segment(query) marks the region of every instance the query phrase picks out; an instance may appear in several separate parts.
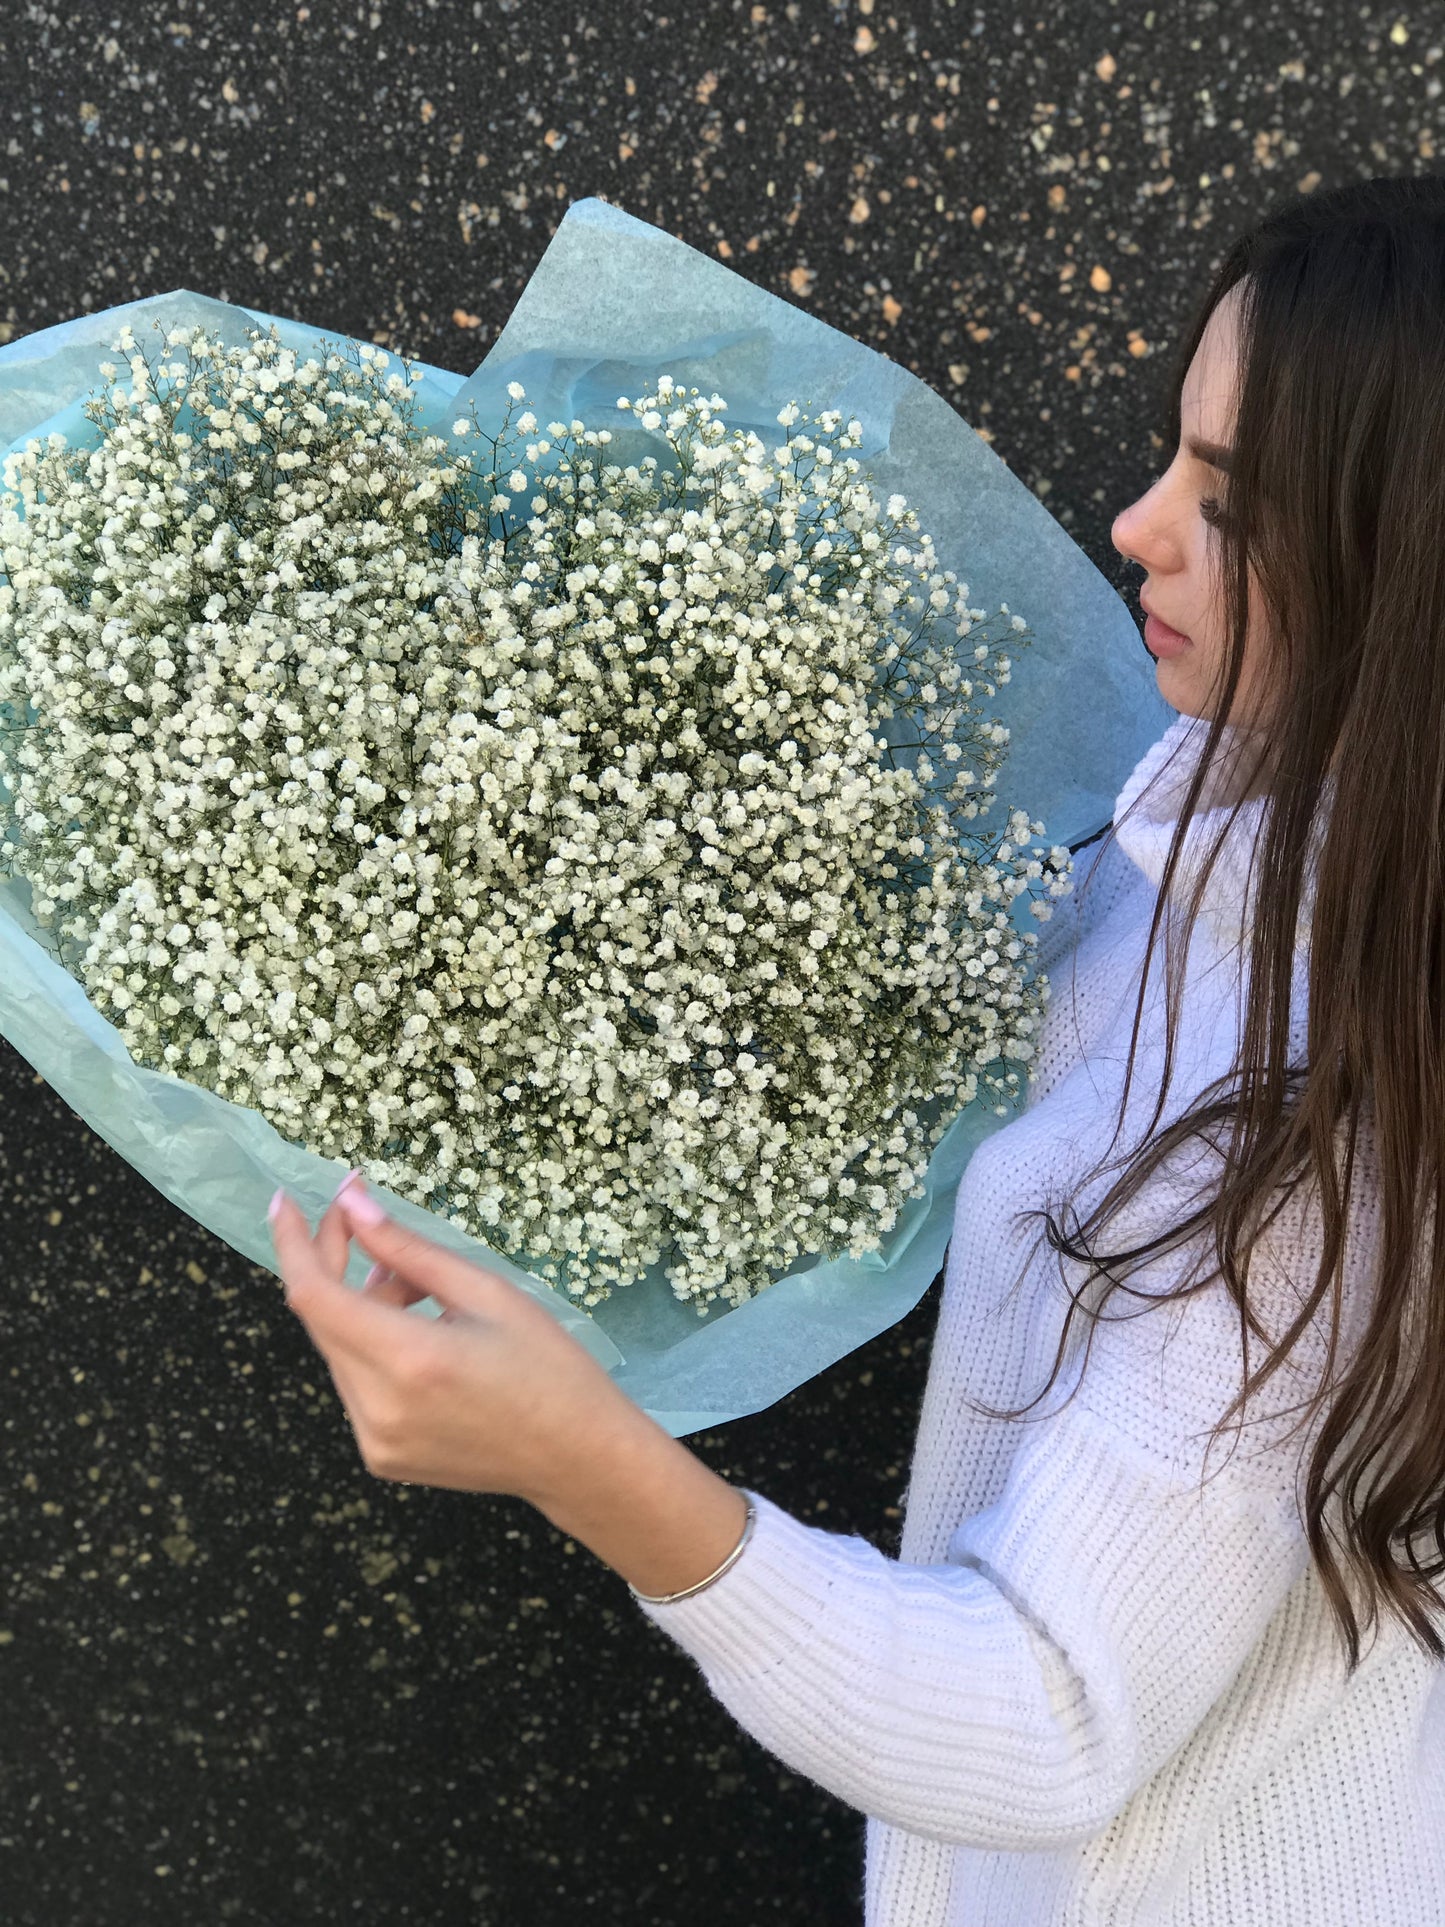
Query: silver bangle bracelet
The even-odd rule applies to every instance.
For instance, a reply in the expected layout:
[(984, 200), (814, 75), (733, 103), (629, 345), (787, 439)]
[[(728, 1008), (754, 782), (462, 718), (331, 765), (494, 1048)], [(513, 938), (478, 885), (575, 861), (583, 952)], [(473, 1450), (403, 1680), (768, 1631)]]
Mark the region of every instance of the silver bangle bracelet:
[(629, 1585), (629, 1589), (637, 1600), (651, 1604), (668, 1604), (691, 1597), (712, 1584), (734, 1564), (741, 1555), (753, 1533), (756, 1520), (756, 1509), (751, 1495), (745, 1493), (747, 1515), (742, 1534), (736, 1547), (713, 1573), (689, 1588), (662, 1596), (645, 1596)]

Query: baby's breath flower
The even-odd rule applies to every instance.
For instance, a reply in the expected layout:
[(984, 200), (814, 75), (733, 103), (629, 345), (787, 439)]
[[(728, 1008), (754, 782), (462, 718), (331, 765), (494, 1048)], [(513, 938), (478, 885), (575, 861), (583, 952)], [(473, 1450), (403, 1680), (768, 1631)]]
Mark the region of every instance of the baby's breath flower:
[[(172, 358), (153, 371), (127, 328), (113, 344), (131, 375), (86, 403), (99, 443), (71, 451), (57, 433), (8, 458), (0, 518), (0, 769), (12, 792), (0, 819), (38, 924), (135, 1057), (257, 1110), (280, 1132), (440, 1213), (592, 1306), (659, 1263), (680, 1300), (741, 1304), (806, 1255), (877, 1250), (961, 1107), (1017, 1096), (1047, 995), (1008, 911), (1031, 887), (1038, 920), (1068, 887), (1069, 852), (1031, 847), (1045, 827), (1012, 810), (1003, 841), (963, 827), (988, 809), (1009, 733), (972, 700), (1008, 680), (1010, 662), (972, 634), (981, 619), (900, 494), (881, 505), (853, 457), (862, 423), (783, 407), (781, 447), (714, 419), (728, 404), (661, 375), (652, 394), (617, 400), (671, 455), (610, 462), (611, 430), (518, 417), (527, 469), (504, 433), (484, 487), (471, 458), (414, 429), (412, 387), (375, 347), (300, 361), (271, 334), (235, 350), (195, 329), (166, 337)], [(567, 462), (535, 472), (571, 436)]]

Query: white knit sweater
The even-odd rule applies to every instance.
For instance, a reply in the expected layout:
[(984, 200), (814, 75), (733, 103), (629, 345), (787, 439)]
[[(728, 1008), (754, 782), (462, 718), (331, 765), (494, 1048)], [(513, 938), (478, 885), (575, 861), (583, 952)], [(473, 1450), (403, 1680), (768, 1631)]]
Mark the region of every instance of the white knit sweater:
[[(1219, 1279), (1175, 1306), (1152, 1308), (1123, 1289), (1111, 1296), (1080, 1382), (1085, 1315), (1077, 1313), (1059, 1382), (1024, 1421), (991, 1421), (968, 1404), (1019, 1405), (1041, 1389), (1053, 1360), (1070, 1282), (1088, 1275), (1009, 1217), (1059, 1197), (1110, 1146), (1145, 941), (1182, 786), (1208, 725), (1181, 715), (1136, 766), (1115, 804), (1116, 837), (1081, 853), (1074, 889), (1043, 928), (1037, 959), (1053, 984), (1028, 1106), (974, 1151), (960, 1187), (897, 1561), (862, 1538), (805, 1525), (756, 1491), (756, 1531), (734, 1566), (693, 1598), (640, 1609), (696, 1660), (713, 1695), (778, 1759), (867, 1815), (865, 1927), (1445, 1927), (1445, 1675), (1388, 1616), (1348, 1685), (1342, 1649), (1304, 1539), (1295, 1484), (1316, 1428), (1287, 1437), (1324, 1364), (1319, 1330), (1203, 1459), (1207, 1433), (1241, 1385), (1240, 1317)], [(1189, 951), (1166, 1122), (1229, 1065), (1242, 1015), (1250, 851), (1265, 802), (1252, 798), (1238, 816)], [(1276, 1221), (1251, 1266), (1251, 1296), (1272, 1334), (1314, 1280), (1319, 1240), (1305, 1185)], [(1106, 1237), (1114, 1250), (1173, 1222), (1211, 1170), (1198, 1149), (1178, 1155)], [(1121, 1155), (1148, 1122), (1163, 1061), (1163, 931), (1155, 955)], [(1369, 1156), (1359, 1170), (1342, 1348), (1356, 1343), (1373, 1261)], [(1148, 1262), (1127, 1279), (1140, 1294), (1213, 1269), (1203, 1239)], [(1237, 790), (1219, 772), (1190, 833), (1190, 861), (1211, 843)], [(1303, 1053), (1309, 889), (1297, 957), (1292, 1053)], [(1107, 1174), (1078, 1196), (1079, 1218), (1109, 1185)]]

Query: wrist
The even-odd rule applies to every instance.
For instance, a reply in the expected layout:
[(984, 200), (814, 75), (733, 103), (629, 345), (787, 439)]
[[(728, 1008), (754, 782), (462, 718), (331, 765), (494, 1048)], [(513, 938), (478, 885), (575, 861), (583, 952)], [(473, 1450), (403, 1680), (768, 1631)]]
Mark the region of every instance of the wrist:
[(557, 1529), (583, 1544), (641, 1595), (660, 1597), (695, 1586), (713, 1574), (739, 1544), (747, 1519), (747, 1496), (712, 1470), (629, 1400), (629, 1411), (563, 1493), (535, 1502)]

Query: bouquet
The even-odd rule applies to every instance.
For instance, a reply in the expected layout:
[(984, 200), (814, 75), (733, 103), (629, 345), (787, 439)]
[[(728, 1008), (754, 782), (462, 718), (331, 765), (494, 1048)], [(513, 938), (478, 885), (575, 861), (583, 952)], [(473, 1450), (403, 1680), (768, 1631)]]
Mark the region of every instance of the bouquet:
[[(30, 923), (139, 1070), (243, 1111), (307, 1157), (352, 1165), (469, 1241), (599, 1315), (650, 1281), (718, 1332), (790, 1281), (878, 1260), (960, 1122), (1006, 1118), (1029, 1059), (1048, 984), (1024, 973), (1035, 935), (1014, 920), (1067, 889), (1068, 847), (1028, 848), (1045, 824), (1015, 806), (1001, 834), (961, 826), (986, 814), (1010, 730), (970, 699), (1008, 685), (1011, 665), (975, 628), (984, 615), (899, 491), (882, 500), (859, 460), (862, 418), (775, 409), (784, 439), (724, 423), (730, 400), (653, 370), (616, 435), (593, 406), (540, 423), (520, 378), (441, 421), (425, 369), (318, 339), (304, 356), (274, 317), (269, 332), (170, 325), (155, 369), (122, 323), (107, 345), (128, 356), (132, 387), (85, 393), (88, 444), (52, 430), (9, 454), (0, 538), (0, 756), (6, 865), (30, 890)], [(677, 1370), (679, 1330), (656, 1319), (656, 1290), (628, 1326), (628, 1355)]]

